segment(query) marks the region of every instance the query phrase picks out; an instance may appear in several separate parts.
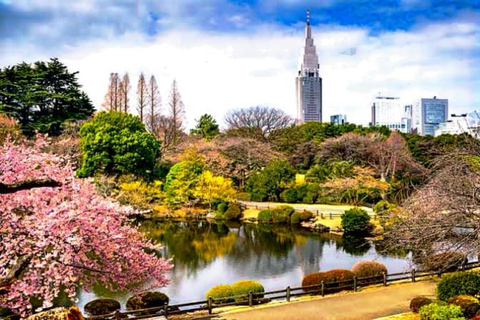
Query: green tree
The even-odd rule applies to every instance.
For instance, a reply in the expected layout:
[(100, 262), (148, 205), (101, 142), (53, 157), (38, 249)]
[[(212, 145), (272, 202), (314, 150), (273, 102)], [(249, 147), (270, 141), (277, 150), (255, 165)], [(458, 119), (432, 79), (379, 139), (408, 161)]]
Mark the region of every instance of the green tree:
[(159, 143), (152, 134), (148, 133), (143, 125), (137, 116), (115, 111), (109, 112), (100, 112), (91, 120), (85, 123), (80, 129), (81, 147), (83, 155), (81, 168), (78, 170), (77, 174), (82, 177), (92, 176), (96, 174), (123, 174), (127, 173), (144, 176), (151, 175), (155, 169), (156, 159), (160, 156)]
[(270, 200), (273, 201), (279, 201), (281, 192), (293, 184), (295, 179), (295, 170), (286, 160), (274, 160), (267, 165), (262, 171), (259, 171), (251, 175), (247, 182), (246, 190), (251, 193), (253, 200), (260, 201)]
[(363, 235), (367, 233), (370, 225), (369, 223), (370, 217), (366, 211), (362, 209), (358, 208), (353, 208), (348, 210), (347, 210), (342, 214), (341, 219), (341, 224), (345, 234), (354, 234)]
[(25, 63), (18, 64), (14, 66), (0, 69), (0, 112), (17, 119), (23, 132), (27, 135), (32, 135), (37, 131), (54, 135), (60, 134), (64, 122), (85, 119), (93, 115), (94, 107), (86, 94), (81, 90), (76, 77), (77, 72), (72, 73), (68, 72), (67, 67), (61, 63), (58, 59), (54, 58), (47, 62), (39, 61), (32, 65)]
[(167, 197), (166, 200), (169, 205), (177, 205), (186, 204), (193, 200), (198, 199), (195, 188), (204, 169), (204, 165), (202, 157), (195, 153), (187, 150), (186, 154), (184, 155), (183, 160), (171, 167), (169, 172), (166, 177), (164, 188)]
[(197, 120), (197, 124), (195, 128), (190, 131), (193, 134), (198, 135), (205, 139), (209, 140), (213, 138), (219, 134), (219, 126), (216, 122), (216, 121), (212, 116), (208, 114), (205, 114), (201, 116), (199, 120)]

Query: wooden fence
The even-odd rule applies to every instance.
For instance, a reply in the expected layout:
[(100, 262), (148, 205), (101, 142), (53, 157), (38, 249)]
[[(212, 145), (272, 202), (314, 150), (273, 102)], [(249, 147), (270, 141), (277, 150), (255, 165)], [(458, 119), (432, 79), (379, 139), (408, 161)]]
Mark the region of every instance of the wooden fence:
[[(316, 294), (323, 296), (330, 293), (337, 292), (341, 290), (350, 290), (357, 291), (359, 287), (375, 284), (382, 284), (386, 286), (391, 282), (406, 280), (410, 280), (414, 282), (428, 276), (440, 276), (444, 272), (437, 270), (419, 270), (413, 269), (409, 271), (382, 275), (370, 277), (355, 277), (351, 280), (342, 281), (331, 283), (324, 283), (323, 281), (317, 285), (293, 287), (288, 286), (284, 289), (277, 290), (258, 293), (249, 292), (248, 294), (235, 296), (221, 299), (214, 299), (209, 296), (209, 299), (178, 304), (172, 305), (167, 304), (163, 306), (153, 308), (131, 311), (118, 311), (106, 315), (87, 317), (86, 320), (113, 319), (141, 319), (179, 314), (203, 310), (208, 310), (208, 314), (212, 314), (214, 308), (237, 305), (246, 305), (251, 306), (275, 300), (285, 300), (290, 303), (291, 297)], [(457, 270), (464, 271), (480, 267), (480, 260), (475, 262), (465, 263), (459, 266)]]

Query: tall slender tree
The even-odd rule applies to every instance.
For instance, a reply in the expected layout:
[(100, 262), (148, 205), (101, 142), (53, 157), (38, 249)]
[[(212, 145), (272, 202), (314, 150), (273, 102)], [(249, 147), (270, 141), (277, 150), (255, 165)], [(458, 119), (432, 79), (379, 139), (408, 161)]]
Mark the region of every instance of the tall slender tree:
[(173, 143), (176, 144), (180, 138), (183, 128), (183, 121), (185, 112), (184, 105), (182, 101), (181, 96), (179, 92), (176, 80), (173, 80), (172, 86), (170, 94), (169, 105), (169, 114), (172, 119)]
[(143, 72), (140, 75), (137, 86), (137, 111), (138, 111), (141, 122), (144, 122), (144, 112), (146, 111), (147, 105), (148, 93), (147, 86)]
[(155, 76), (151, 75), (148, 85), (147, 92), (148, 101), (147, 106), (148, 104), (148, 109), (147, 116), (145, 120), (147, 129), (152, 133), (157, 136), (158, 124), (158, 118), (160, 115), (161, 99), (157, 83), (155, 77)]
[(119, 111), (127, 113), (129, 109), (129, 93), (131, 88), (130, 81), (128, 73), (125, 73), (125, 74), (120, 82), (119, 89), (119, 98), (120, 102)]
[(111, 73), (110, 76), (109, 85), (107, 93), (105, 96), (105, 100), (102, 106), (106, 109), (110, 111), (119, 111), (120, 107), (120, 97), (119, 93), (120, 81), (118, 73)]

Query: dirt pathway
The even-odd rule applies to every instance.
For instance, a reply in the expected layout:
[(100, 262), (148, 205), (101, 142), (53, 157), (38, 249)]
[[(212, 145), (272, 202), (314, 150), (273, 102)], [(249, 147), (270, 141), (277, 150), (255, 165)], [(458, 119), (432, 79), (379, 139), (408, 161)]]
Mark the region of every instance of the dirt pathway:
[(399, 284), (394, 284), (387, 287), (380, 287), (368, 289), (362, 292), (342, 294), (335, 296), (328, 296), (312, 300), (286, 303), (280, 304), (276, 306), (262, 306), (251, 308), (246, 311), (237, 311), (220, 315), (220, 319), (236, 320), (257, 319), (291, 320), (322, 319), (372, 319), (400, 313), (408, 311), (410, 301), (413, 297), (422, 295), (427, 296), (433, 296), (435, 292), (435, 282), (425, 280), (420, 282)]

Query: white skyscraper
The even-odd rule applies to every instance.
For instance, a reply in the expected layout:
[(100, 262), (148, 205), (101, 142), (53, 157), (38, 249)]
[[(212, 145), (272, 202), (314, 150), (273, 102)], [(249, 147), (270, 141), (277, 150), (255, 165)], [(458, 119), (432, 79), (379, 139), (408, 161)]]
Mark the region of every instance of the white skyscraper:
[(302, 64), (301, 64), (296, 81), (297, 105), (297, 119), (300, 123), (312, 121), (322, 121), (322, 79), (319, 74), (319, 67), (318, 58), (311, 33), (311, 30), (309, 13), (307, 10), (307, 18), (305, 30), (305, 44)]
[(378, 126), (386, 126), (392, 130), (396, 130), (402, 132), (407, 133), (411, 131), (412, 106), (407, 104), (398, 97), (392, 97), (382, 96), (378, 95), (373, 101), (372, 104), (371, 125)]

